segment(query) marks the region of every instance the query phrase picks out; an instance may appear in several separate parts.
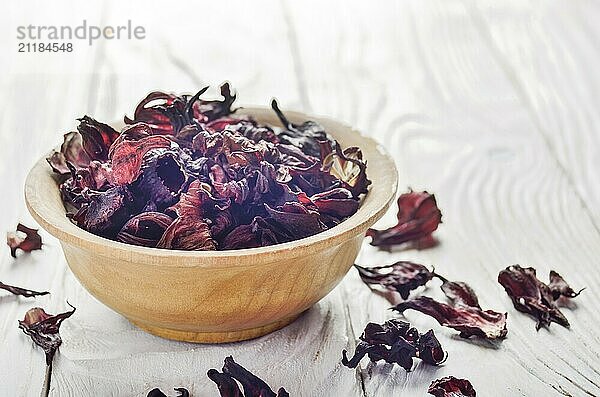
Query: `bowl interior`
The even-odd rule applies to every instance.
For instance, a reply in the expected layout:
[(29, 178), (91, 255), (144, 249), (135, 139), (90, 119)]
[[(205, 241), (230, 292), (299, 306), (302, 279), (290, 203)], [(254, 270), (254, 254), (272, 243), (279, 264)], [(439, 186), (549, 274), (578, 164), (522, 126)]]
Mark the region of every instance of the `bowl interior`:
[[(325, 249), (362, 233), (385, 213), (395, 195), (397, 187), (397, 172), (393, 161), (383, 148), (373, 140), (362, 135), (348, 126), (328, 118), (309, 116), (302, 113), (285, 111), (291, 122), (301, 123), (307, 120), (313, 120), (322, 124), (328, 132), (338, 140), (343, 147), (354, 146), (360, 147), (367, 162), (367, 174), (372, 183), (357, 212), (339, 225), (318, 234), (298, 240), (273, 246), (229, 251), (177, 251), (135, 246), (99, 237), (76, 226), (65, 216), (66, 212), (58, 187), (58, 180), (44, 158), (40, 159), (29, 173), (25, 186), (25, 196), (27, 205), (34, 218), (45, 229), (60, 240), (102, 254), (127, 260), (135, 256), (135, 260), (141, 263), (184, 267), (191, 266), (251, 266), (253, 257), (260, 256), (262, 260), (292, 258), (302, 254), (298, 247), (308, 247), (312, 250)], [(240, 109), (238, 113), (252, 115), (258, 122), (279, 126), (280, 122), (270, 108), (253, 107)]]

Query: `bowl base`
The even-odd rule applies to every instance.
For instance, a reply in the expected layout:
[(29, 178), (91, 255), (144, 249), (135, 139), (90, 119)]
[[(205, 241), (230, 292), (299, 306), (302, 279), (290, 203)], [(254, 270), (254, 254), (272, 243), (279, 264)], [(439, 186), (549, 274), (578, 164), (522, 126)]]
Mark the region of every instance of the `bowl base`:
[(130, 319), (129, 321), (137, 327), (147, 332), (160, 337), (173, 340), (197, 343), (225, 343), (242, 341), (256, 338), (270, 333), (280, 329), (288, 325), (298, 318), (301, 315), (299, 314), (285, 318), (276, 322), (254, 328), (233, 331), (217, 332), (202, 332), (184, 331), (158, 327), (135, 321)]

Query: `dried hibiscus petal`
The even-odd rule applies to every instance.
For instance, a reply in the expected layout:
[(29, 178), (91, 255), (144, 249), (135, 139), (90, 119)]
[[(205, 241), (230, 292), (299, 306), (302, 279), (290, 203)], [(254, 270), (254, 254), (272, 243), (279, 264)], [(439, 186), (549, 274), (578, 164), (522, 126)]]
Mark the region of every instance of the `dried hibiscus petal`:
[(353, 357), (348, 359), (346, 349), (342, 353), (342, 364), (350, 368), (355, 368), (366, 354), (373, 363), (382, 360), (388, 363), (396, 363), (408, 371), (412, 370), (413, 358), (418, 358), (431, 365), (439, 365), (444, 362), (447, 356), (432, 330), (422, 335), (408, 323), (397, 319), (391, 319), (382, 324), (368, 323), (355, 350)]
[(367, 193), (367, 189), (371, 182), (366, 175), (366, 162), (363, 161), (361, 150), (357, 147), (349, 147), (343, 150), (337, 142), (335, 142), (335, 151), (326, 156), (323, 161), (323, 169), (342, 182), (344, 187), (352, 193), (353, 197), (357, 197), (361, 194)]
[[(400, 261), (390, 265), (371, 267), (363, 267), (355, 265), (363, 282), (365, 282), (372, 290), (381, 292), (381, 290), (395, 292), (399, 293), (402, 299), (407, 299), (411, 291), (425, 284), (434, 277), (434, 273), (425, 266), (411, 262), (405, 261)], [(390, 301), (394, 303), (393, 297), (390, 297)]]
[[(224, 359), (224, 365), (221, 373), (215, 369), (210, 369), (207, 374), (210, 379), (215, 382), (219, 390), (221, 397), (290, 397), (285, 388), (280, 388), (276, 393), (262, 380), (234, 361), (233, 357), (229, 356)], [(243, 394), (239, 387), (237, 382), (242, 385)]]
[(568, 321), (557, 305), (555, 301), (562, 296), (567, 298), (577, 296), (581, 291), (575, 293), (558, 273), (552, 271), (550, 274), (550, 283), (548, 286), (537, 278), (535, 269), (530, 267), (524, 268), (518, 265), (514, 265), (508, 267), (500, 272), (498, 278), (499, 283), (503, 286), (512, 301), (515, 308), (519, 311), (529, 314), (537, 319), (536, 329), (540, 329), (543, 326), (549, 326), (552, 321), (566, 327), (570, 326)]
[(157, 212), (145, 212), (130, 218), (117, 235), (117, 240), (123, 242), (136, 245), (151, 247), (155, 247), (167, 228), (174, 221), (171, 217), (165, 214)]
[(435, 273), (435, 276), (443, 281), (441, 289), (452, 304), (439, 302), (429, 297), (423, 296), (398, 304), (392, 308), (402, 313), (409, 309), (415, 310), (432, 317), (437, 320), (440, 325), (452, 328), (460, 331), (460, 336), (466, 338), (476, 336), (488, 339), (500, 339), (505, 337), (507, 333), (506, 323), (507, 313), (501, 313), (491, 310), (482, 310), (479, 305), (477, 296), (472, 288), (465, 283), (450, 281)]
[(548, 285), (552, 294), (554, 300), (558, 300), (560, 297), (573, 298), (579, 295), (584, 289), (584, 288), (576, 292), (570, 287), (562, 277), (562, 276), (553, 270), (551, 270), (549, 278), (550, 282)]
[(143, 158), (150, 150), (161, 149), (170, 149), (177, 150), (177, 144), (164, 136), (155, 135), (146, 137), (136, 141), (124, 140), (114, 147), (111, 158), (112, 172), (112, 177), (111, 182), (118, 185), (124, 185), (135, 181), (139, 176), (143, 162)]
[(33, 342), (44, 350), (45, 354), (47, 370), (42, 392), (42, 396), (48, 396), (51, 380), (52, 362), (57, 350), (62, 343), (62, 340), (59, 333), (59, 328), (63, 321), (73, 315), (75, 308), (69, 304), (73, 310), (54, 315), (48, 314), (43, 309), (38, 307), (28, 310), (25, 315), (23, 320), (19, 322), (19, 328), (27, 335), (31, 338)]
[(16, 227), (16, 232), (11, 232), (7, 233), (7, 244), (10, 248), (11, 254), (12, 257), (16, 258), (16, 252), (18, 248), (25, 252), (32, 252), (30, 251), (41, 249), (42, 245), (42, 241), (41, 237), (38, 233), (38, 229), (29, 228), (20, 223)]
[(321, 125), (313, 121), (307, 121), (300, 125), (290, 122), (280, 109), (276, 100), (274, 98), (271, 104), (273, 109), (286, 129), (277, 135), (281, 143), (292, 145), (299, 148), (306, 154), (317, 157), (321, 155), (321, 142), (328, 141), (332, 143), (334, 141)]
[(438, 321), (440, 325), (452, 328), (460, 331), (460, 336), (464, 338), (468, 338), (472, 336), (477, 336), (489, 339), (496, 339), (503, 338), (507, 335), (506, 322), (506, 313), (502, 314), (491, 310), (484, 311), (477, 307), (465, 306), (452, 306), (435, 300), (429, 297), (423, 296), (401, 303), (393, 307), (393, 309), (402, 313), (409, 309), (415, 310), (432, 317)]
[(425, 191), (423, 192), (415, 192), (411, 191), (401, 195), (398, 199), (398, 212), (397, 216), (398, 222), (395, 226), (384, 230), (369, 229), (366, 235), (372, 237), (371, 245), (388, 247), (389, 246), (411, 242), (421, 246), (421, 241), (426, 240), (425, 246), (431, 246), (432, 232), (436, 230), (441, 221), (442, 214), (438, 207), (434, 196)]
[(448, 376), (440, 379), (434, 380), (429, 387), (428, 393), (437, 397), (476, 397), (476, 392), (472, 385), (468, 380), (456, 378), (452, 376)]
[(84, 150), (91, 160), (107, 161), (108, 157), (109, 148), (119, 135), (113, 128), (106, 124), (99, 122), (88, 116), (84, 116), (83, 118), (77, 119), (81, 122), (77, 128), (82, 138), (82, 145)]
[(267, 212), (273, 220), (291, 234), (297, 238), (301, 238), (309, 236), (325, 230), (325, 227), (320, 220), (319, 214), (315, 209), (309, 208), (300, 203), (294, 202), (290, 202), (272, 209), (268, 204), (264, 204)]
[(55, 151), (46, 159), (54, 171), (60, 174), (68, 174), (70, 171), (67, 162), (78, 168), (88, 166), (91, 160), (90, 158), (83, 148), (83, 142), (81, 134), (75, 131), (64, 134), (63, 143), (59, 152)]
[(127, 187), (122, 186), (118, 186), (103, 192), (89, 192), (89, 201), (78, 210), (72, 217), (73, 221), (79, 226), (93, 233), (106, 237), (115, 237), (129, 218), (130, 214), (129, 206), (133, 203), (133, 196)]
[(178, 217), (167, 228), (161, 238), (155, 246), (159, 248), (182, 250), (216, 250), (216, 244), (210, 234), (210, 230), (208, 224), (203, 220), (199, 218), (187, 217)]
[[(147, 397), (167, 397), (167, 395), (163, 393), (160, 389), (156, 388), (154, 389), (153, 389), (148, 393)], [(189, 391), (187, 389), (183, 388), (175, 388), (174, 390), (178, 393), (176, 397), (189, 397), (190, 395)]]
[(224, 239), (220, 249), (234, 249), (255, 248), (277, 244), (291, 240), (291, 236), (286, 234), (269, 218), (255, 217), (250, 224), (239, 225), (230, 232)]
[(10, 285), (0, 282), (0, 289), (3, 289), (15, 295), (18, 295), (26, 297), (32, 297), (46, 295), (50, 293), (46, 291), (42, 292), (41, 292), (25, 289), (23, 288)]

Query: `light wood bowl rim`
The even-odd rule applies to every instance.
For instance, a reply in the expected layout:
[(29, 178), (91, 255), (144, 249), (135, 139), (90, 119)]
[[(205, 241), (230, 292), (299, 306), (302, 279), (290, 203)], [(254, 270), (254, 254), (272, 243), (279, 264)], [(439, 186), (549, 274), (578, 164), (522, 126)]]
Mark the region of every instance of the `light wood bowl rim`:
[[(56, 176), (51, 169), (44, 156), (35, 164), (28, 174), (25, 185), (25, 198), (27, 207), (34, 218), (44, 229), (64, 243), (93, 251), (97, 254), (129, 261), (151, 265), (183, 267), (215, 267), (252, 266), (267, 262), (282, 261), (336, 246), (353, 237), (364, 232), (382, 217), (395, 197), (398, 180), (397, 171), (393, 160), (381, 145), (372, 139), (361, 135), (358, 131), (342, 123), (326, 117), (319, 117), (298, 112), (286, 111), (286, 115), (292, 122), (302, 122), (308, 120), (314, 120), (324, 125), (328, 132), (346, 146), (344, 136), (361, 140), (359, 145), (368, 162), (367, 173), (373, 184), (356, 213), (338, 225), (318, 234), (294, 241), (266, 247), (221, 251), (179, 251), (137, 246), (115, 241), (95, 235), (76, 226), (65, 216), (66, 210), (57, 211), (56, 206), (48, 204), (47, 195), (52, 194), (59, 194)], [(275, 125), (280, 125), (270, 109), (265, 107), (244, 107), (238, 113), (251, 115), (259, 121)], [(376, 162), (378, 167), (371, 166)]]

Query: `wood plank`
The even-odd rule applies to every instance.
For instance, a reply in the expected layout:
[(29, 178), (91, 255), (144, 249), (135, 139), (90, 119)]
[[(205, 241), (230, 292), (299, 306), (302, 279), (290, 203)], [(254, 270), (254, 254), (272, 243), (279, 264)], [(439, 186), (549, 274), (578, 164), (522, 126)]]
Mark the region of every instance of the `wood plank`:
[[(600, 235), (554, 155), (536, 129), (536, 123), (486, 39), (470, 8), (457, 1), (421, 2), (417, 1), (394, 4), (351, 4), (312, 2), (291, 7), (296, 26), (310, 26), (310, 33), (298, 37), (310, 102), (315, 111), (343, 119), (384, 143), (397, 160), (402, 184), (435, 192), (445, 216), (438, 235), (443, 244), (433, 250), (384, 253), (365, 245), (358, 262), (364, 265), (390, 263), (401, 258), (431, 264), (448, 277), (470, 282), (476, 289), (484, 306), (509, 312), (509, 337), (496, 347), (458, 340), (454, 331), (441, 328), (432, 320), (412, 311), (406, 317), (424, 331), (433, 327), (450, 354), (445, 366), (436, 369), (419, 365), (410, 374), (388, 365), (364, 366), (358, 373), (364, 380), (368, 395), (389, 395), (405, 391), (408, 395), (423, 394), (432, 379), (451, 374), (470, 379), (481, 395), (598, 395), (598, 335), (592, 324), (598, 321), (596, 290), (577, 299), (577, 308), (566, 313), (573, 326), (569, 330), (556, 326), (536, 333), (532, 320), (515, 311), (496, 278), (499, 270), (512, 263), (535, 265), (543, 279), (551, 268), (557, 270), (576, 286), (597, 285), (599, 277), (594, 264), (600, 245)], [(381, 321), (392, 316), (385, 301), (369, 292), (352, 272), (344, 283), (354, 329), (359, 333), (367, 321)], [(506, 8), (526, 21), (538, 14), (537, 10), (526, 5)], [(553, 21), (575, 31), (576, 21), (555, 13)], [(519, 42), (508, 27), (502, 31), (503, 42)], [(490, 19), (506, 21), (501, 12), (490, 8)], [(547, 48), (531, 48), (532, 58)], [(425, 293), (440, 296), (434, 286)], [(580, 38), (582, 46), (591, 45), (584, 38)], [(580, 75), (578, 85), (587, 83)], [(391, 212), (386, 224), (394, 218)]]

